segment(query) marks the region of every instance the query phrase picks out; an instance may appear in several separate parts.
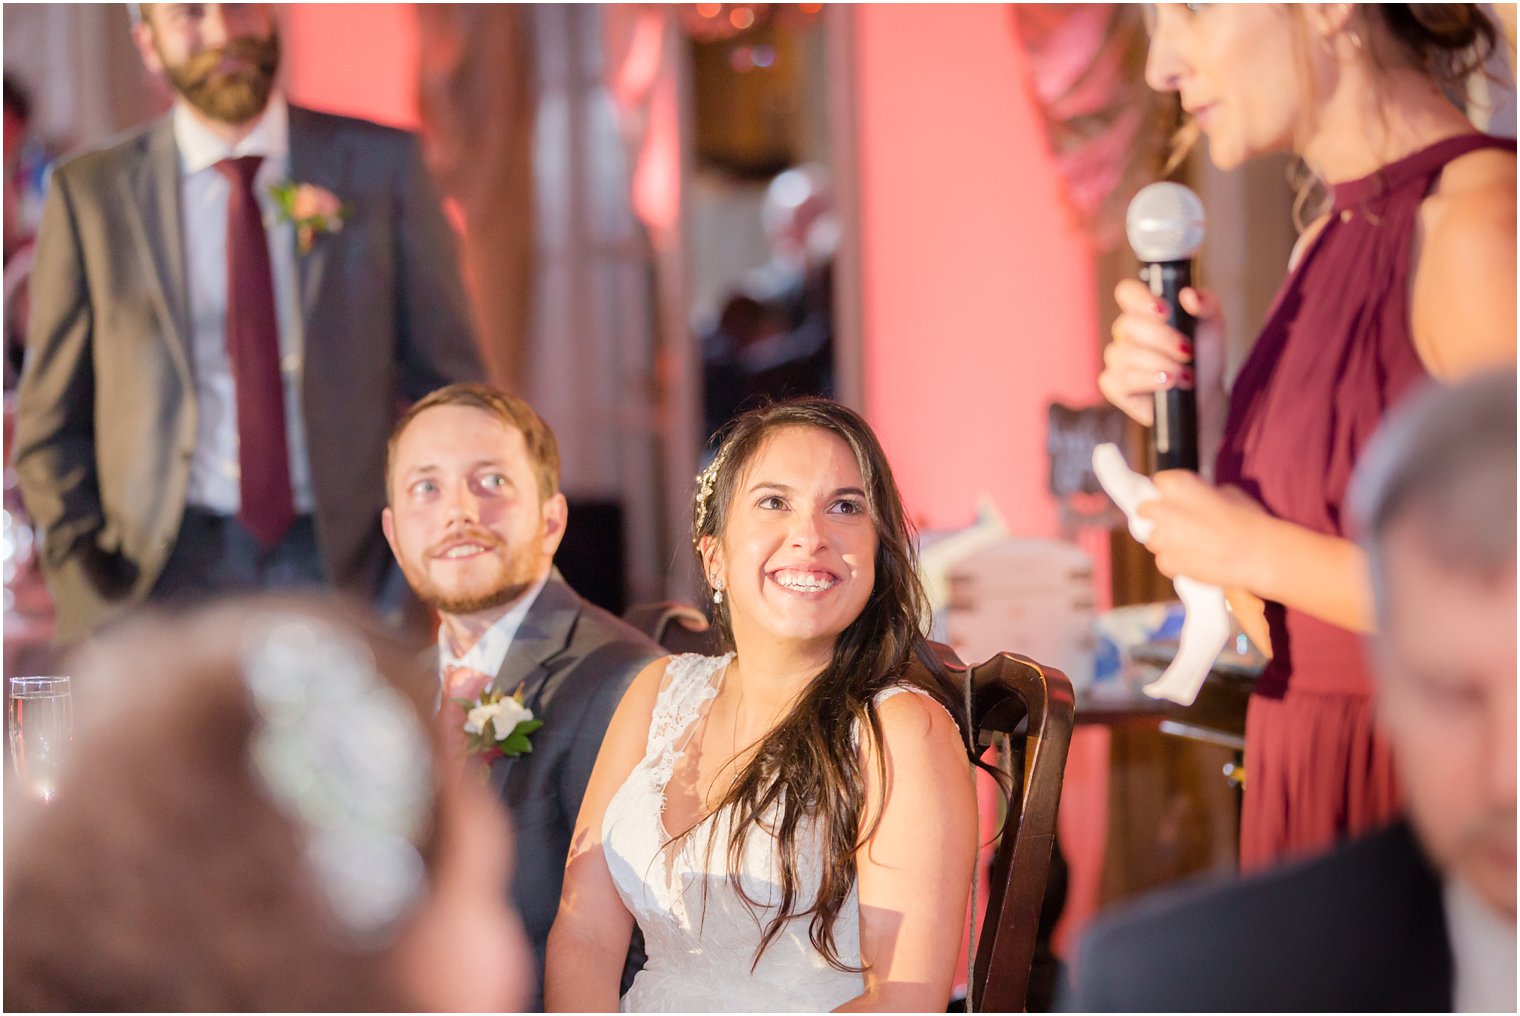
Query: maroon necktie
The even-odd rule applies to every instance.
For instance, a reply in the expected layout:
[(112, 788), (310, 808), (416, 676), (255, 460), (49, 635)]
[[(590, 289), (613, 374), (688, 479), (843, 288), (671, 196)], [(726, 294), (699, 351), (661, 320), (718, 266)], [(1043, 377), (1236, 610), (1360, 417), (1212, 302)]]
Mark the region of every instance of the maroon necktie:
[(267, 550), (280, 542), (295, 518), (287, 442), (283, 384), (271, 264), (261, 210), (251, 185), (263, 157), (249, 156), (219, 161), (214, 166), (229, 182), (227, 244), (228, 277), (226, 327), (228, 353), (235, 389), (239, 443), (241, 509), (237, 518)]

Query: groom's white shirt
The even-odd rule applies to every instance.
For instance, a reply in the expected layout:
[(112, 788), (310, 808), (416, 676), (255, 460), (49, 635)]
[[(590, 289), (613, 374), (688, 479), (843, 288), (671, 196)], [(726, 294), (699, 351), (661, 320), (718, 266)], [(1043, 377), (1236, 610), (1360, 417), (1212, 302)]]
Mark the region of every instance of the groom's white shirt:
[(1459, 878), (1449, 876), (1443, 880), (1443, 899), (1454, 966), (1453, 1003), (1455, 1012), (1512, 1012), (1516, 1010), (1517, 940), (1515, 921), (1496, 912)]
[(461, 655), (455, 656), (444, 625), (440, 625), (438, 633), (438, 654), (440, 678), (451, 667), (463, 668), (487, 675), (498, 675), (521, 623), (547, 583), (549, 575), (545, 574), (499, 619), (486, 630), (471, 648)]

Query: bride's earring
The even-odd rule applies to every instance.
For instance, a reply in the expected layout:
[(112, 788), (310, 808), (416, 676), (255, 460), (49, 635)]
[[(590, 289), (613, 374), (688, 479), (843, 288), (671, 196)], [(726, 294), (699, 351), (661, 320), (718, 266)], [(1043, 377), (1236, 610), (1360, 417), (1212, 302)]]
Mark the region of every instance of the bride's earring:
[(713, 587), (713, 600), (714, 604), (721, 604), (723, 601), (723, 580), (715, 577), (712, 583)]

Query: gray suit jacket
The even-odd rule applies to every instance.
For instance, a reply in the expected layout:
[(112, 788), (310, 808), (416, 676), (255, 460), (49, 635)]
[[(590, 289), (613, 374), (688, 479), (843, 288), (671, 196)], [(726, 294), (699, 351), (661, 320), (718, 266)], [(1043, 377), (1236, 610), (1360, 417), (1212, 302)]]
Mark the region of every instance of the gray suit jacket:
[[(58, 639), (70, 641), (150, 593), (175, 543), (183, 512), (197, 421), (183, 236), (197, 224), (181, 222), (178, 157), (170, 117), (164, 117), (108, 147), (76, 157), (54, 171), (45, 204), (32, 276), (28, 347), (16, 419), (14, 459), (27, 509), (46, 532), (40, 563), (58, 605)], [(302, 398), (315, 499), (315, 523), (326, 574), (337, 588), (372, 600), (392, 563), (379, 526), (387, 439), (402, 404), (446, 383), (482, 376), (457, 267), (455, 244), (412, 134), (292, 106), (288, 117), (292, 178), (326, 188), (354, 209), (341, 232), (319, 235), (310, 253), (297, 256), (305, 345)]]
[(1095, 924), (1083, 939), (1076, 966), (1075, 989), (1059, 1008), (1076, 1012), (1152, 1012), (1451, 1011), (1453, 970), (1439, 879), (1407, 825), (1401, 822), (1320, 857), (1279, 868), (1226, 886), (1176, 888), (1154, 894)]
[[(581, 599), (555, 570), (522, 622), (493, 685), (508, 694), (522, 684), (525, 703), (545, 725), (531, 735), (532, 753), (514, 758), (499, 758), (492, 764), (491, 783), (510, 811), (515, 831), (516, 859), (514, 897), (537, 956), (539, 980), (533, 1006), (542, 1009), (542, 978), (547, 940), (557, 909), (571, 835), (601, 742), (621, 697), (640, 670), (666, 653), (659, 645), (609, 613)], [(623, 985), (643, 961), (637, 941)]]

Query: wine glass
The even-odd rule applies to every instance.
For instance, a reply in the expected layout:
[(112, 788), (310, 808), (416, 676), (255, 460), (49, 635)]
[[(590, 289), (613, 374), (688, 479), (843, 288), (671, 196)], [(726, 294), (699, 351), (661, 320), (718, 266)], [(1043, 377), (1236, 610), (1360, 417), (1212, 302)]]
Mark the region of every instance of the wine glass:
[(10, 678), (8, 708), (8, 730), (11, 756), (16, 773), (31, 791), (46, 801), (52, 798), (56, 790), (59, 770), (72, 735), (72, 699), (69, 676), (23, 676)]

